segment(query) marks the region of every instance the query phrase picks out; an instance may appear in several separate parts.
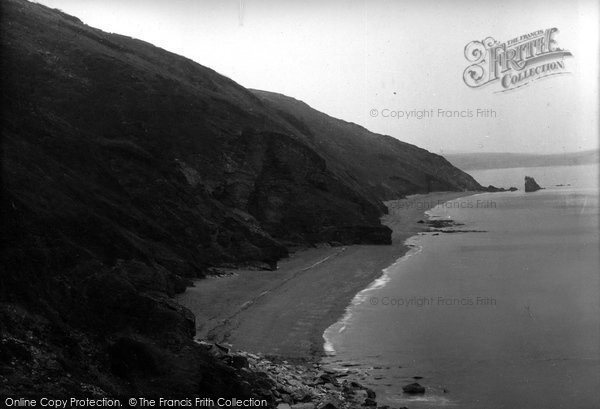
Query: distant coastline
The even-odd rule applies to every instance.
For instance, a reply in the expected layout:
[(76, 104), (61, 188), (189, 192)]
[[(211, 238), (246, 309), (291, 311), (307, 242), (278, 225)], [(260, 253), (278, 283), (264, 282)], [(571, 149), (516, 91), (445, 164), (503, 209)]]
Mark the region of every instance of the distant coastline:
[(597, 149), (578, 152), (551, 154), (506, 153), (494, 153), (490, 152), (476, 153), (452, 153), (442, 155), (455, 166), (465, 171), (472, 170), (515, 168), (541, 167), (548, 166), (572, 166), (597, 163), (599, 162), (599, 152)]

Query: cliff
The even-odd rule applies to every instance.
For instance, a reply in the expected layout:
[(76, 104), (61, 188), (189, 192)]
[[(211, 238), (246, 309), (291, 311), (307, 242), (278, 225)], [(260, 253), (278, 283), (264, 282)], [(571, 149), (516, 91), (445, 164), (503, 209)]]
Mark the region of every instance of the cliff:
[(213, 266), (249, 264), (270, 268), (292, 248), (321, 242), (385, 244), (390, 242), (390, 230), (378, 222), (384, 208), (380, 200), (428, 190), (461, 190), (481, 188), (475, 181), (437, 155), (329, 117), (285, 96), (250, 91), (210, 69), (142, 41), (94, 29), (61, 12), (21, 0), (2, 1), (2, 231), (0, 290), (2, 394), (150, 394), (224, 396), (272, 396), (258, 374), (237, 371), (205, 354), (191, 341), (195, 318), (169, 298)]

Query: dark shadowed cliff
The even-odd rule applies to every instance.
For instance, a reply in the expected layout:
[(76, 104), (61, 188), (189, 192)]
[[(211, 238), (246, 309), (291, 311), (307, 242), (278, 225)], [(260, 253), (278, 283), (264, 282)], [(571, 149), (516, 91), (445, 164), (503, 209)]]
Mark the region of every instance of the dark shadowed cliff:
[(324, 115), (291, 98), (246, 89), (210, 69), (141, 41), (96, 30), (61, 12), (20, 0), (2, 1), (2, 271), (0, 277), (0, 305), (2, 392), (71, 393), (210, 393), (223, 396), (237, 391), (237, 397), (267, 395), (270, 386), (202, 354), (192, 342), (195, 318), (169, 298), (187, 285), (187, 278), (202, 276), (210, 266), (252, 263), (270, 267), (291, 248), (321, 242), (388, 244), (391, 232), (378, 221), (384, 209), (381, 200), (423, 191), (480, 189), (478, 183), (439, 156)]

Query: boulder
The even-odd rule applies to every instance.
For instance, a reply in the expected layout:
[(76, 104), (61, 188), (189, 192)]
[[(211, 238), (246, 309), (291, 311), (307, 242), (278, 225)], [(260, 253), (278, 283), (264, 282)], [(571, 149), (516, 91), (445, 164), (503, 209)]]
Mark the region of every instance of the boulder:
[(424, 387), (418, 383), (415, 382), (402, 387), (404, 393), (411, 394), (421, 394), (425, 393), (425, 387)]

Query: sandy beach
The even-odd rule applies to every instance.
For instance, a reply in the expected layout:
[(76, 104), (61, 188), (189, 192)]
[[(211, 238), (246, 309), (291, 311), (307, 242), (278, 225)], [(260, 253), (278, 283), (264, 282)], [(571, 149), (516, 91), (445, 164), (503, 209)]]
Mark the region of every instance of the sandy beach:
[(230, 270), (228, 275), (199, 280), (184, 293), (178, 296), (178, 301), (195, 313), (197, 325), (196, 338), (232, 344), (233, 349), (291, 358), (305, 358), (321, 356), (323, 352), (323, 331), (341, 317), (354, 296), (380, 275), (383, 269), (405, 254), (408, 249), (403, 243), (408, 238), (428, 228), (417, 222), (425, 217), (424, 212), (434, 205), (472, 194), (468, 192), (438, 192), (425, 195), (414, 195), (402, 200), (388, 202), (389, 213), (381, 221), (393, 230), (393, 243), (389, 245), (358, 245), (338, 247), (325, 246), (301, 251), (279, 262), (277, 271)]

